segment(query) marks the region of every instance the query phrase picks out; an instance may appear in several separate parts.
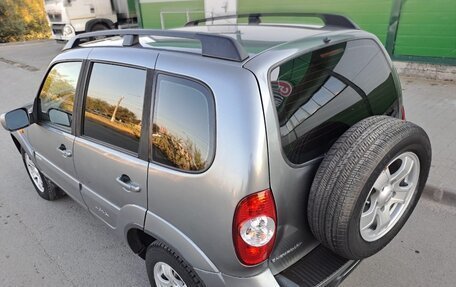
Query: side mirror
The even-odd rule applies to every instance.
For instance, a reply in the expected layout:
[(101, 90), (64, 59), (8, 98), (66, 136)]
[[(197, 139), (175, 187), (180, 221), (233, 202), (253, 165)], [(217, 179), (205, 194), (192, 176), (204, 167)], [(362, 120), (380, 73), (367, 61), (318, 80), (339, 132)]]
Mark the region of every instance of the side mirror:
[(18, 108), (20, 109), (13, 110), (4, 114), (3, 113), (0, 117), (0, 121), (3, 127), (7, 130), (12, 132), (26, 127), (30, 125), (30, 120), (28, 111), (24, 108)]
[(52, 123), (60, 125), (67, 127), (71, 127), (71, 114), (68, 113), (59, 109), (53, 108), (52, 108), (48, 110), (49, 119), (51, 122)]

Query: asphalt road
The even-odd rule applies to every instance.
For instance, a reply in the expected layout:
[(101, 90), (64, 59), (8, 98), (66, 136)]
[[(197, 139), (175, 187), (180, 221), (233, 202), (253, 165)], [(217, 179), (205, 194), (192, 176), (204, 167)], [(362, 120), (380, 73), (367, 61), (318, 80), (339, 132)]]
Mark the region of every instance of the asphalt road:
[[(97, 219), (67, 197), (54, 202), (44, 201), (36, 194), (23, 166), (20, 158), (7, 132), (0, 128), (0, 177), (2, 181), (0, 188), (0, 286), (148, 286), (148, 282), (144, 262), (130, 251), (128, 247)], [(394, 240), (380, 253), (364, 261), (344, 282), (344, 286), (456, 286), (456, 243), (456, 207), (446, 203), (440, 203), (427, 199), (422, 199), (404, 228)], [(32, 101), (49, 62), (59, 51), (62, 46), (53, 42), (38, 42), (25, 44), (0, 46), (0, 112), (4, 112)], [(437, 85), (441, 87), (440, 83), (408, 79), (404, 83), (406, 103), (412, 95), (406, 93), (418, 84), (425, 88), (414, 89), (414, 93), (421, 93), (425, 97)], [(449, 85), (440, 92), (454, 94), (454, 85)]]

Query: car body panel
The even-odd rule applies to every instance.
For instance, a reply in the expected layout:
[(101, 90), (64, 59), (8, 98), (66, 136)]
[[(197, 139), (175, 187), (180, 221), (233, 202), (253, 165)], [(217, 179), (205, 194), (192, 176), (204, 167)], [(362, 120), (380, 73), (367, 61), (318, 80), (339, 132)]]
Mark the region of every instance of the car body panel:
[[(149, 167), (149, 212), (155, 213), (174, 226), (191, 239), (213, 262), (221, 272), (228, 274), (240, 274), (244, 276), (250, 276), (265, 269), (265, 264), (246, 269), (237, 259), (232, 240), (232, 227), (235, 208), (241, 199), (249, 194), (269, 188), (266, 136), (261, 101), (253, 74), (242, 68), (240, 64), (190, 55), (161, 52), (157, 61), (156, 69), (158, 73), (163, 72), (189, 77), (205, 83), (212, 91), (215, 100), (216, 112), (216, 138), (215, 157), (210, 167), (205, 172), (196, 174), (177, 171), (152, 162)], [(173, 246), (180, 252), (184, 252), (180, 246)], [(211, 232), (211, 240), (208, 242), (207, 232)]]
[[(82, 135), (76, 138), (74, 150), (80, 155), (75, 160), (75, 165), (81, 184), (81, 192), (88, 207), (91, 212), (106, 223), (112, 228), (118, 230), (119, 235), (126, 235), (125, 227), (136, 227), (144, 225), (145, 212), (147, 208), (147, 172), (149, 163), (137, 155)], [(111, 63), (126, 66), (131, 66), (143, 68), (153, 68), (158, 54), (154, 51), (141, 51), (142, 55), (137, 57), (138, 49), (130, 49), (102, 48), (93, 50), (87, 58), (89, 66), (91, 62)], [(129, 176), (133, 182), (141, 189), (137, 192), (125, 190), (116, 180), (123, 175)], [(86, 89), (78, 96), (82, 104)], [(134, 210), (132, 219), (127, 216), (132, 212), (126, 212), (125, 208), (130, 211)], [(77, 130), (77, 134), (81, 134), (82, 122)], [(109, 137), (110, 130), (106, 129), (105, 135)], [(85, 84), (87, 86), (89, 81), (87, 77)]]
[[(91, 141), (87, 139), (78, 137), (75, 142), (74, 149), (76, 156), (74, 162), (78, 177), (82, 187), (81, 192), (85, 202), (91, 212), (114, 229), (118, 228), (119, 215), (122, 208), (127, 205), (133, 205), (141, 207), (145, 210), (147, 207), (147, 172), (148, 162), (97, 143)], [(138, 192), (130, 192), (123, 189), (115, 179), (123, 174), (127, 175), (142, 189)]]
[[(82, 206), (86, 207), (79, 189), (79, 183), (73, 162), (74, 156), (73, 146), (75, 138), (72, 129), (60, 128), (54, 125), (46, 123), (44, 124), (34, 123), (25, 129), (25, 134), (23, 141), (29, 143), (24, 145), (25, 148), (30, 147), (29, 151), (37, 166), (43, 173), (67, 193), (71, 197)], [(66, 53), (61, 53), (53, 59), (48, 68), (48, 72), (44, 76), (36, 97), (39, 97), (42, 86), (47, 78), (47, 74), (55, 64), (65, 61), (75, 61), (82, 62), (91, 51), (88, 49), (84, 51), (70, 51)], [(68, 157), (64, 157), (63, 153), (59, 148), (63, 145), (72, 155)], [(33, 114), (35, 111), (35, 107), (28, 111)]]
[[(49, 125), (42, 125), (34, 124), (27, 128), (27, 136), (33, 149), (37, 166), (41, 172), (49, 178), (67, 193), (71, 197), (80, 204), (85, 205), (79, 189), (79, 184), (73, 162), (74, 156), (73, 145), (75, 137), (67, 132), (55, 128)], [(59, 147), (62, 145), (66, 146), (66, 150), (71, 151), (73, 155), (69, 157), (65, 157)]]
[[(252, 58), (245, 63), (244, 67), (250, 70), (256, 75), (261, 92), (267, 130), (271, 186), (276, 203), (279, 221), (277, 232), (276, 244), (269, 260), (269, 267), (275, 275), (296, 262), (319, 244), (313, 236), (309, 228), (307, 220), (307, 198), (314, 175), (325, 152), (302, 164), (298, 165), (290, 163), (282, 148), (282, 127), (278, 128), (278, 118), (270, 86), (270, 73), (273, 68), (295, 57), (327, 46), (354, 40), (368, 39), (374, 45), (378, 45), (378, 40), (371, 34), (361, 31), (349, 31), (343, 32), (322, 34), (277, 46)], [(315, 114), (305, 121), (306, 124), (299, 126), (300, 134), (308, 133), (335, 115), (351, 109), (356, 109), (359, 120), (370, 115), (362, 104), (363, 98), (351, 86), (345, 88), (341, 93), (327, 104), (323, 105)], [(384, 79), (387, 70), (391, 75), (391, 63), (385, 57), (383, 49), (378, 47), (379, 54), (373, 54), (368, 57), (372, 61), (380, 61), (377, 66), (366, 65), (369, 71), (361, 73), (365, 67), (352, 67), (345, 71), (342, 64), (335, 67), (334, 73), (341, 72), (351, 80), (359, 84), (366, 94), (371, 93)], [(384, 114), (390, 106), (384, 106), (376, 110), (376, 114)], [(359, 53), (373, 53), (368, 47), (355, 51)], [(339, 62), (346, 62), (345, 54)], [(324, 39), (330, 39), (330, 43), (325, 43)], [(332, 143), (319, 142), (328, 146)], [(358, 72), (349, 74), (352, 70)]]
[[(152, 69), (154, 69), (156, 60), (158, 55), (158, 52), (151, 49), (141, 49), (125, 47), (98, 47), (91, 52), (88, 58), (93, 61), (104, 62), (109, 62), (118, 63), (130, 66), (134, 66)], [(83, 50), (87, 48), (81, 49), (74, 49), (77, 50)]]
[(144, 228), (146, 233), (164, 242), (179, 253), (192, 267), (206, 272), (219, 274), (220, 272), (212, 262), (198, 246), (191, 239), (170, 223), (157, 215), (147, 210)]
[(85, 60), (92, 51), (91, 47), (86, 49), (76, 49), (63, 51), (54, 58), (51, 62), (49, 66), (50, 67), (54, 65), (55, 63), (63, 61), (78, 60), (78, 61)]
[[(42, 171), (97, 217), (126, 239), (129, 229), (138, 229), (167, 244), (188, 262), (209, 286), (279, 286), (274, 276), (294, 264), (319, 245), (309, 229), (306, 216), (307, 198), (313, 178), (326, 149), (333, 143), (328, 140), (320, 143), (324, 147), (319, 154), (300, 164), (292, 163), (283, 150), (284, 137), (274, 102), (270, 76), (272, 69), (295, 57), (326, 47), (356, 40), (367, 40), (379, 50), (375, 53), (368, 48), (355, 51), (353, 57), (361, 55), (370, 60), (368, 64), (335, 67), (332, 72), (342, 75), (349, 84), (328, 104), (323, 106), (300, 129), (301, 134), (309, 134), (334, 116), (347, 111), (357, 115), (356, 120), (375, 114), (386, 114), (402, 101), (398, 78), (386, 53), (374, 35), (358, 30), (345, 30), (329, 27), (324, 29), (295, 27), (258, 27), (262, 33), (255, 33), (256, 27), (243, 27), (244, 45), (248, 42), (250, 57), (241, 63), (201, 56), (190, 49), (171, 51), (164, 49), (128, 47), (90, 47), (70, 49), (57, 56), (52, 63), (76, 59), (84, 60), (86, 72), (90, 61), (148, 68), (148, 81), (152, 81), (152, 75), (161, 74), (174, 75), (202, 83), (211, 90), (215, 104), (215, 155), (210, 166), (200, 173), (180, 171), (151, 161), (153, 155), (136, 155), (93, 140), (81, 135), (81, 114), (77, 115), (78, 126), (70, 133), (34, 124), (26, 129), (27, 138), (19, 132), (12, 133), (30, 154), (36, 154), (37, 164)], [(237, 258), (233, 241), (233, 216), (238, 203), (247, 195), (271, 188), (278, 214), (275, 246), (269, 259), (255, 266), (245, 266)], [(68, 161), (42, 151), (46, 146), (55, 151), (61, 141), (72, 148), (74, 158)], [(115, 179), (125, 173), (142, 188), (138, 193), (124, 191)], [(299, 31), (296, 35), (284, 37), (273, 43), (267, 39), (280, 36), (281, 29)], [(78, 92), (78, 110), (82, 105), (85, 88)], [(379, 82), (390, 80), (389, 89), (379, 89)], [(154, 103), (154, 92), (152, 86), (149, 92), (152, 112)], [(200, 31), (208, 28), (188, 27), (180, 30)], [(380, 96), (387, 92), (395, 95), (387, 100)], [(151, 127), (153, 114), (147, 114)], [(149, 128), (149, 143), (153, 129)], [(399, 116), (398, 111), (392, 111), (394, 116)], [(343, 61), (350, 62), (348, 55)]]
[(28, 130), (29, 129), (23, 129), (21, 133), (21, 131), (12, 132), (11, 135), (15, 139), (17, 140), (22, 150), (29, 155), (30, 159), (36, 164), (35, 160), (34, 151), (32, 146), (29, 141), (27, 136)]

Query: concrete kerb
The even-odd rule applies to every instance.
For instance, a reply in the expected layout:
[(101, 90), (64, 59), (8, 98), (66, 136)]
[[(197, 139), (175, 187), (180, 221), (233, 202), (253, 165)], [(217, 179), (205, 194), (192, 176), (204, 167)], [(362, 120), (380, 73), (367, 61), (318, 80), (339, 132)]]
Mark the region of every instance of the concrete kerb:
[(405, 62), (395, 61), (394, 64), (399, 74), (403, 76), (418, 78), (447, 81), (452, 81), (456, 82), (456, 66), (433, 64), (422, 63), (414, 62)]
[(443, 188), (436, 186), (431, 183), (428, 183), (425, 187), (423, 191), (422, 197), (426, 199), (431, 200), (447, 205), (454, 206), (456, 207), (456, 190), (444, 190)]
[(43, 39), (39, 40), (34, 40), (24, 41), (14, 42), (0, 43), (0, 47), (5, 46), (12, 46), (21, 45), (30, 44), (41, 43), (50, 41), (54, 41), (51, 39)]

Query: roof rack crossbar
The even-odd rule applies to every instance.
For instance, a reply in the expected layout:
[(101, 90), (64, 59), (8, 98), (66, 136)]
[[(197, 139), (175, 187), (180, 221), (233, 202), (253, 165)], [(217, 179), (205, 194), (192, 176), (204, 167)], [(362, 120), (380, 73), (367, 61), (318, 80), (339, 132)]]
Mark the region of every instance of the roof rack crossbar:
[(63, 50), (73, 49), (80, 46), (81, 40), (105, 36), (123, 36), (123, 46), (134, 46), (139, 44), (139, 36), (153, 36), (191, 39), (200, 41), (202, 46), (202, 55), (208, 57), (217, 58), (234, 61), (241, 62), (248, 58), (248, 54), (236, 39), (227, 36), (207, 33), (182, 31), (145, 29), (124, 29), (120, 30), (105, 30), (80, 34), (69, 40)]
[(231, 19), (248, 18), (249, 25), (257, 24), (261, 24), (261, 17), (313, 17), (320, 18), (324, 22), (325, 26), (333, 26), (342, 28), (355, 29), (360, 29), (358, 25), (345, 16), (335, 14), (323, 13), (282, 13), (256, 13), (242, 14), (230, 15), (218, 16), (195, 20), (187, 22), (184, 26), (197, 26), (202, 23), (219, 20)]

